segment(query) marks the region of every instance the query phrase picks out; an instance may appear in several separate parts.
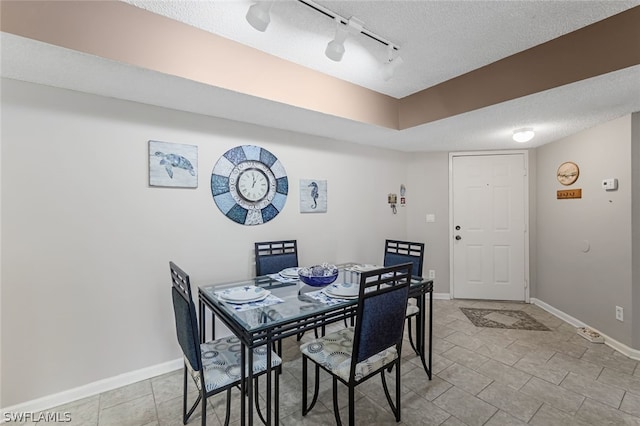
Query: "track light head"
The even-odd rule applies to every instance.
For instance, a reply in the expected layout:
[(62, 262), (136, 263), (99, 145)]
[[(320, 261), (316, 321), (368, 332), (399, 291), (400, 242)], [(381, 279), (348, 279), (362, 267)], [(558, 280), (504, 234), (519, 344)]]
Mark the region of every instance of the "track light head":
[(393, 45), (389, 44), (388, 47), (388, 57), (382, 68), (382, 74), (384, 81), (390, 80), (394, 75), (397, 68), (403, 64), (403, 59), (397, 53), (396, 49)]
[(404, 62), (402, 57), (398, 56), (390, 61), (386, 63), (383, 67), (382, 72), (384, 81), (387, 81), (393, 78), (397, 68)]
[(336, 24), (336, 31), (335, 36), (333, 40), (329, 42), (325, 50), (325, 55), (330, 59), (337, 62), (341, 61), (345, 51), (344, 43), (349, 33), (348, 26), (343, 24), (339, 18), (335, 18)]
[(272, 1), (258, 1), (250, 7), (246, 15), (246, 19), (250, 24), (253, 27), (257, 30), (263, 32), (266, 30), (270, 22), (270, 9), (272, 5)]

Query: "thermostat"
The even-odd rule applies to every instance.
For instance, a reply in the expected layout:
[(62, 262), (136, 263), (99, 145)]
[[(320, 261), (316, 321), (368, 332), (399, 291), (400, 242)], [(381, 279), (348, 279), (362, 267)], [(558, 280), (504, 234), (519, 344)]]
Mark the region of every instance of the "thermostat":
[(609, 179), (604, 179), (602, 182), (602, 188), (606, 190), (607, 191), (617, 190), (618, 188), (618, 179), (614, 178), (607, 178)]

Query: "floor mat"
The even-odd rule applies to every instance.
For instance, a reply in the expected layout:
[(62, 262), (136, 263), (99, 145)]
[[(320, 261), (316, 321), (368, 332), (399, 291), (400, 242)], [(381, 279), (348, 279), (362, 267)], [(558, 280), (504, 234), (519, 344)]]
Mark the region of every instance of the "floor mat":
[(492, 309), (470, 308), (459, 308), (476, 327), (500, 328), (507, 329), (532, 330), (539, 331), (550, 331), (550, 329), (523, 311), (517, 310), (504, 310)]

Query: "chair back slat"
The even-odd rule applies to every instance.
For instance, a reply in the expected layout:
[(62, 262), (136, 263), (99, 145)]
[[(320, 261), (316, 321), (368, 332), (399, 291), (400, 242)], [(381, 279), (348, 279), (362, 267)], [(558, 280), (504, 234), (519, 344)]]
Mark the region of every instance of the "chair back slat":
[(367, 272), (361, 273), (359, 300), (356, 317), (358, 318), (355, 329), (352, 368), (353, 373), (356, 364), (384, 350), (395, 346), (399, 354), (402, 341), (412, 267), (411, 263), (401, 264)]
[(178, 341), (184, 356), (194, 371), (200, 371), (202, 366), (199, 339), (199, 331), (195, 307), (192, 297), (189, 277), (185, 272), (172, 262), (170, 262), (170, 266), (172, 285), (172, 297), (177, 336)]
[(391, 240), (387, 239), (385, 242), (384, 258), (383, 265), (388, 266), (397, 265), (409, 262), (412, 264), (412, 275), (422, 277), (424, 257), (424, 243), (412, 242), (396, 240)]
[(297, 240), (284, 240), (282, 241), (259, 242), (255, 244), (256, 276), (266, 275), (276, 273), (286, 268), (298, 266)]

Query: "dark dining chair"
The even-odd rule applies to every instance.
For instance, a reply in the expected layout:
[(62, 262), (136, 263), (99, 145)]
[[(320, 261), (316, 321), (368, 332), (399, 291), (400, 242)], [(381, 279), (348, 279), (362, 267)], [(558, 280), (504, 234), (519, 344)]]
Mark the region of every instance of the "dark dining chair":
[[(369, 271), (361, 274), (355, 325), (303, 344), (300, 348), (302, 355), (302, 415), (304, 416), (314, 407), (318, 396), (320, 367), (333, 376), (333, 407), (337, 426), (341, 424), (338, 403), (338, 381), (346, 385), (348, 389), (349, 425), (355, 425), (355, 387), (372, 377), (380, 374), (385, 395), (397, 422), (401, 421), (401, 354), (404, 324), (411, 278), (411, 263)], [(307, 407), (307, 366), (310, 359), (315, 365), (315, 378), (313, 399)], [(387, 370), (391, 371), (395, 366), (395, 403), (392, 399), (388, 389), (385, 375)]]
[[(283, 240), (281, 241), (255, 242), (255, 249), (256, 276), (259, 276), (278, 273), (284, 269), (294, 267), (298, 267), (298, 261), (297, 240)], [(305, 333), (303, 332), (298, 334), (297, 339), (299, 341)], [(277, 350), (281, 352), (280, 342)]]
[[(227, 390), (226, 405), (225, 426), (229, 424), (230, 415), (231, 393), (232, 388), (240, 384), (241, 376), (241, 345), (239, 339), (234, 336), (219, 339), (199, 344), (199, 330), (195, 307), (192, 296), (189, 276), (171, 261), (170, 268), (172, 284), (172, 297), (178, 342), (183, 352), (184, 364), (183, 395), (183, 425), (187, 423), (199, 403), (202, 407), (201, 424), (206, 425), (207, 398)], [(263, 417), (258, 405), (258, 376), (267, 372), (267, 347), (263, 346), (253, 349), (253, 372), (256, 382), (256, 403), (259, 415)], [(187, 413), (187, 375), (192, 377), (199, 392), (198, 397)], [(281, 364), (281, 358), (272, 351), (271, 358), (271, 367), (275, 373)], [(278, 374), (274, 374), (275, 406), (279, 404), (279, 383)]]
[(297, 240), (284, 240), (280, 241), (256, 242), (255, 247), (256, 276), (268, 275), (279, 272), (286, 268), (298, 266), (298, 261)]
[[(390, 266), (410, 262), (412, 266), (411, 276), (422, 277), (423, 270), (424, 252), (425, 245), (422, 243), (386, 239), (385, 244), (383, 266)], [(412, 318), (415, 322), (416, 333), (418, 330), (418, 322), (419, 307), (409, 303), (406, 314), (408, 325), (408, 331), (409, 341), (416, 354), (420, 354), (414, 341), (412, 330)]]

